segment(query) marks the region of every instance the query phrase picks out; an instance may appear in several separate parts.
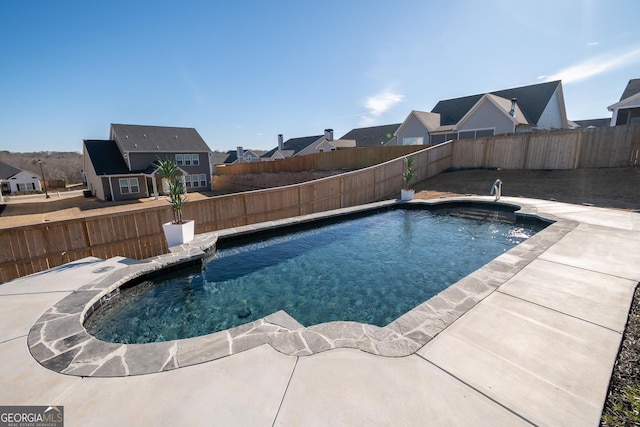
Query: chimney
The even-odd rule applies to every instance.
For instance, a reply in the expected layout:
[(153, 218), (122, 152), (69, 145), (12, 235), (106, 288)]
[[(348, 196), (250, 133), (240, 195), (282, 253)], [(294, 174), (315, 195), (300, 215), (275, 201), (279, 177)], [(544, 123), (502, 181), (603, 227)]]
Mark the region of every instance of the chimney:
[(238, 146), (237, 149), (237, 155), (238, 163), (243, 163), (243, 150), (242, 146)]
[(325, 140), (328, 141), (333, 141), (333, 129), (326, 129), (324, 130)]
[(283, 135), (284, 134), (278, 134), (278, 149), (279, 151), (283, 151), (284, 150)]
[(515, 110), (516, 106), (517, 98), (512, 98), (511, 103), (511, 109), (509, 113), (513, 118), (515, 115)]

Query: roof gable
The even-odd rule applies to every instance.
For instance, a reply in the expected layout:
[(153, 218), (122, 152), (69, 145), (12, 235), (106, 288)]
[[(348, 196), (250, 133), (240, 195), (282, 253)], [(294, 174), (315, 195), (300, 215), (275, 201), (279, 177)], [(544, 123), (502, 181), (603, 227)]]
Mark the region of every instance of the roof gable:
[(121, 148), (123, 152), (205, 152), (211, 151), (205, 142), (194, 128), (169, 127), (159, 126), (127, 125), (125, 124), (111, 124), (110, 139), (116, 141)]
[(622, 101), (630, 97), (639, 93), (640, 93), (640, 79), (631, 79), (626, 86), (620, 99), (620, 101)]
[(437, 128), (441, 125), (441, 119), (440, 114), (431, 112), (426, 112), (413, 110), (412, 112), (417, 119), (430, 131)]
[[(509, 100), (516, 98), (519, 107), (527, 123), (533, 124), (537, 124), (545, 109), (561, 82), (561, 80), (491, 92), (489, 93)], [(439, 101), (432, 111), (441, 115), (441, 125), (453, 125), (458, 123), (476, 104), (481, 99), (484, 94), (479, 94), (458, 98)]]
[(427, 132), (431, 132), (436, 130), (439, 128), (440, 116), (438, 113), (425, 112), (414, 110), (412, 110), (402, 124), (398, 128), (394, 134), (397, 138), (413, 120), (417, 120), (426, 130)]
[(87, 153), (95, 171), (96, 175), (105, 175), (126, 174), (130, 173), (126, 164), (119, 150), (115, 141), (111, 140), (85, 140), (84, 143)]
[[(511, 101), (489, 94), (485, 94), (478, 101), (465, 115), (458, 123), (459, 126), (469, 120), (481, 107), (484, 103), (489, 103), (495, 106), (497, 110), (510, 120), (515, 124), (518, 123), (517, 119), (509, 114), (510, 109), (511, 105)], [(507, 101), (509, 106), (507, 108), (504, 101)], [(518, 111), (520, 116), (522, 117), (522, 113), (516, 108)]]

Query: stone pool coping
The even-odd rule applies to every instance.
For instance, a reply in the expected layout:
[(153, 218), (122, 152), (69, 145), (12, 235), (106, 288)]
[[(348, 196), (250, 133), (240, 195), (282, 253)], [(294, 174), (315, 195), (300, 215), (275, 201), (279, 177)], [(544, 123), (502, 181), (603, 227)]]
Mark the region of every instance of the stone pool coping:
[(561, 219), (549, 214), (539, 215), (534, 206), (524, 202), (519, 204), (496, 202), (501, 206), (519, 207), (518, 214), (553, 221), (548, 227), (383, 327), (343, 321), (326, 323), (305, 327), (282, 310), (263, 318), (237, 327), (203, 336), (157, 343), (141, 344), (123, 344), (104, 342), (88, 334), (83, 325), (88, 313), (105, 301), (125, 283), (164, 269), (199, 262), (216, 243), (219, 238), (275, 229), (280, 227), (389, 207), (402, 203), (430, 205), (447, 204), (459, 202), (489, 204), (486, 199), (453, 198), (444, 200), (414, 200), (410, 202), (388, 201), (251, 225), (198, 235), (192, 243), (171, 249), (171, 253), (135, 262), (76, 290), (50, 308), (35, 322), (28, 335), (28, 347), (33, 357), (44, 367), (63, 374), (86, 377), (118, 377), (156, 373), (210, 361), (245, 351), (267, 343), (282, 354), (294, 356), (307, 356), (338, 348), (353, 348), (372, 354), (389, 357), (403, 357), (413, 354), (448, 326), (507, 281), (578, 225), (577, 221)]

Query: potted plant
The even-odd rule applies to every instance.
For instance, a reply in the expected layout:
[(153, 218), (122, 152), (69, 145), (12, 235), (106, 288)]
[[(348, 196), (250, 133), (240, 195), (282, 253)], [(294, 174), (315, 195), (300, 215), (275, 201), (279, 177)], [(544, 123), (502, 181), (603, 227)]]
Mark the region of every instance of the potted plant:
[(415, 171), (413, 165), (414, 160), (413, 156), (409, 156), (404, 159), (404, 170), (402, 175), (403, 179), (404, 185), (403, 189), (401, 189), (401, 200), (406, 201), (412, 200), (414, 196), (415, 191), (409, 187), (411, 183), (415, 176)]
[(173, 211), (173, 221), (163, 224), (163, 228), (168, 246), (171, 247), (183, 244), (193, 240), (195, 224), (194, 220), (184, 220), (182, 214), (182, 210), (187, 201), (187, 195), (181, 179), (179, 175), (179, 168), (173, 159), (169, 158), (158, 158), (154, 165), (162, 176), (168, 180), (168, 190), (167, 194)]

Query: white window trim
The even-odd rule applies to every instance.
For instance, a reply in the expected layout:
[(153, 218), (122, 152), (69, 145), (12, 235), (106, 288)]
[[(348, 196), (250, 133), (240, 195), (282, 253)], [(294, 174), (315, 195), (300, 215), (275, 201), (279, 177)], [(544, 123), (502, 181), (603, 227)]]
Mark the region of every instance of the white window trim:
[[(139, 181), (137, 177), (133, 177), (131, 178), (118, 178), (118, 182), (120, 190), (120, 194), (136, 194), (140, 193)], [(135, 187), (138, 191), (133, 191)]]

